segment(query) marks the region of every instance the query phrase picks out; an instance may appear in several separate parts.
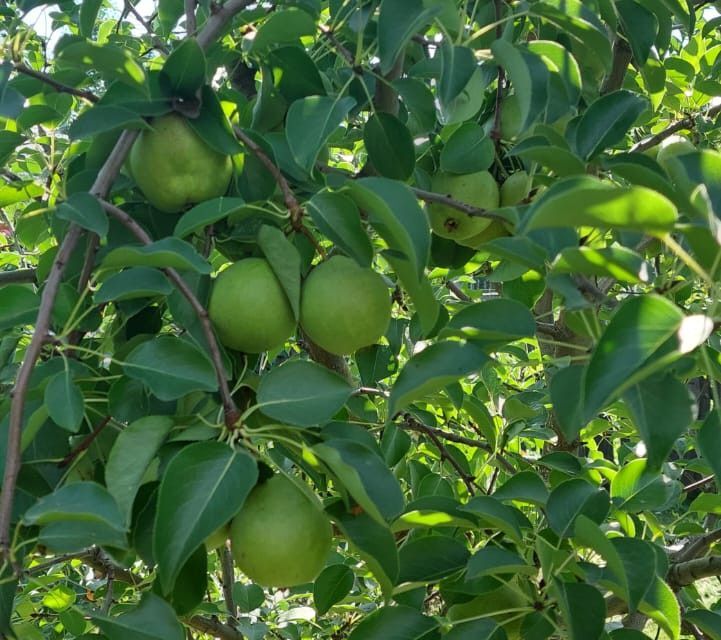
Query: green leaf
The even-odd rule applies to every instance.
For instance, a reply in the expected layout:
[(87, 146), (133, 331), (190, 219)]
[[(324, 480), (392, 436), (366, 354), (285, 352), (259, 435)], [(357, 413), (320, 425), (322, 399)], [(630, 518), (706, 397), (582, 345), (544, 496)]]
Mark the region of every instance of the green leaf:
[(30, 286), (19, 284), (11, 284), (0, 287), (0, 330), (5, 330), (9, 328), (22, 326), (35, 320), (39, 307), (40, 302), (39, 297)]
[(574, 582), (563, 582), (558, 579), (553, 583), (559, 596), (559, 601), (567, 626), (568, 640), (588, 640), (592, 638), (600, 638), (603, 633), (606, 615), (606, 604), (600, 591), (592, 585)]
[(161, 35), (165, 36), (169, 35), (184, 12), (184, 4), (183, 0), (159, 0), (158, 5), (158, 17)]
[(173, 336), (163, 336), (148, 340), (140, 344), (129, 353), (122, 367), (128, 377), (141, 381), (161, 400), (168, 401), (177, 399), (193, 391), (217, 391), (218, 384), (212, 362), (205, 353), (190, 343)]
[[(653, 583), (656, 575), (656, 555), (652, 543), (643, 540), (619, 537), (610, 541), (615, 551), (623, 564), (622, 586), (625, 582), (628, 586), (628, 595), (625, 599), (628, 603), (630, 612), (635, 612)], [(618, 580), (617, 568), (610, 567)]]
[(343, 564), (335, 564), (327, 567), (321, 572), (314, 582), (313, 593), (313, 599), (316, 611), (318, 615), (324, 615), (331, 607), (345, 598), (350, 592), (354, 583), (354, 575), (352, 570), (347, 566)]
[(367, 564), (379, 585), (384, 596), (388, 600), (392, 592), (392, 587), (397, 581), (399, 573), (399, 559), (394, 537), (389, 528), (381, 524), (365, 513), (347, 513), (342, 501), (337, 501), (326, 507), (326, 511), (336, 524), (344, 536)]
[(211, 87), (204, 84), (201, 90), (201, 108), (197, 118), (187, 119), (187, 122), (194, 132), (211, 147), (221, 154), (232, 155), (242, 152), (242, 147), (236, 138), (220, 103), (219, 99)]
[(204, 228), (228, 217), (238, 212), (245, 206), (245, 202), (242, 198), (236, 197), (220, 197), (205, 201), (193, 207), (182, 215), (176, 225), (173, 233), (176, 237), (181, 238), (188, 236)]
[(200, 545), (192, 554), (182, 567), (168, 600), (178, 615), (187, 615), (200, 605), (207, 593), (208, 571), (208, 554), (204, 545)]
[(697, 446), (702, 458), (709, 464), (716, 478), (717, 482), (721, 483), (721, 418), (720, 409), (717, 407), (707, 415), (698, 433), (697, 440)]
[(654, 45), (659, 31), (659, 23), (657, 17), (651, 10), (640, 3), (633, 0), (617, 0), (616, 6), (625, 34), (629, 41), (634, 58), (639, 67), (645, 64)]
[(579, 65), (570, 50), (557, 42), (548, 40), (533, 40), (527, 44), (528, 50), (534, 54), (539, 55), (550, 71), (549, 102), (546, 122), (553, 122), (565, 115), (570, 111), (575, 112), (582, 92), (582, 78)]
[(672, 640), (676, 640), (680, 639), (681, 621), (680, 608), (676, 595), (668, 585), (660, 578), (656, 577), (645, 596), (644, 601), (639, 608), (641, 612), (652, 619), (669, 635)]
[(353, 200), (341, 193), (325, 192), (316, 193), (305, 205), (313, 221), (321, 233), (328, 238), (362, 266), (367, 267), (371, 266), (374, 254), (371, 242), (361, 223), (360, 213)]
[(18, 586), (18, 581), (13, 575), (13, 568), (9, 566), (0, 574), (0, 633), (3, 633), (9, 639), (14, 640), (18, 637), (11, 628), (11, 619), (15, 611), (15, 596)]
[(585, 370), (584, 365), (571, 365), (556, 372), (551, 379), (549, 387), (553, 409), (562, 433), (568, 442), (574, 442), (587, 421), (583, 416), (583, 389)]
[(653, 235), (667, 232), (672, 229), (677, 217), (676, 207), (664, 196), (648, 188), (639, 186), (619, 186), (590, 177), (566, 179), (555, 184), (538, 199), (531, 208), (524, 228), (525, 232), (542, 228), (591, 226), (605, 228), (635, 229)]
[(258, 473), (256, 463), (247, 453), (233, 449), (219, 442), (201, 442), (187, 446), (171, 459), (164, 473), (159, 490), (153, 542), (154, 555), (157, 562), (160, 583), (164, 593), (169, 593), (182, 567), (191, 555), (209, 535), (228, 522), (239, 510), (256, 482)]
[(487, 619), (478, 619), (454, 625), (453, 629), (447, 633), (443, 635), (443, 640), (507, 640), (507, 635), (501, 626), (498, 625), (495, 621)]
[(441, 104), (450, 107), (453, 103), (467, 87), (478, 67), (473, 51), (469, 47), (455, 46), (444, 40), (440, 48), (440, 57), (441, 67), (438, 82), (438, 96)]
[(470, 305), (463, 308), (449, 320), (448, 324), (442, 329), (439, 335), (443, 338), (454, 336), (463, 338), (467, 340), (489, 341), (506, 343), (527, 337), (532, 337), (535, 333), (535, 322), (531, 313), (526, 306), (514, 300), (498, 298)]
[(92, 482), (76, 482), (62, 487), (37, 501), (35, 505), (26, 511), (23, 517), (24, 524), (30, 526), (37, 525), (42, 526), (57, 522), (73, 521), (91, 525), (95, 523), (107, 526), (117, 531), (121, 532), (125, 530), (124, 520), (113, 497), (99, 484)]
[(301, 257), (295, 246), (290, 242), (282, 231), (276, 227), (263, 225), (258, 233), (257, 243), (271, 267), (287, 296), (295, 318), (299, 318), (301, 287)]
[(549, 493), (544, 482), (538, 474), (532, 471), (520, 471), (512, 476), (493, 493), (493, 497), (499, 500), (512, 500), (521, 502), (525, 502), (542, 506), (546, 504)]
[(433, 618), (425, 616), (419, 611), (404, 605), (391, 607), (384, 607), (372, 613), (363, 619), (349, 636), (349, 640), (377, 640), (381, 638), (389, 640), (440, 640), (439, 623)]
[(7, 130), (0, 131), (0, 166), (4, 166), (6, 162), (12, 154), (20, 145), (25, 139), (25, 137), (19, 133)]
[(125, 106), (110, 104), (97, 104), (81, 113), (70, 126), (68, 133), (72, 139), (81, 139), (92, 138), (103, 132), (108, 132), (119, 128), (136, 129), (149, 129), (150, 127), (142, 117), (135, 111)]
[(244, 584), (237, 582), (233, 585), (233, 597), (236, 604), (241, 612), (248, 613), (254, 610), (262, 605), (265, 599), (265, 594), (262, 588), (255, 584)]
[(55, 211), (55, 215), (61, 219), (70, 221), (85, 229), (95, 233), (103, 239), (107, 234), (109, 226), (107, 215), (97, 199), (89, 193), (83, 192), (72, 194), (66, 201), (59, 205)]
[(473, 122), (468, 122), (457, 128), (446, 142), (441, 152), (440, 159), (441, 171), (460, 174), (467, 174), (489, 169), (495, 157), (495, 148), (490, 138), (485, 135), (481, 126)]
[(100, 8), (102, 4), (103, 0), (84, 0), (80, 6), (79, 19), (80, 35), (88, 38), (92, 37), (93, 28)]
[(390, 113), (378, 112), (370, 117), (365, 124), (363, 132), (363, 138), (369, 159), (375, 169), (384, 177), (404, 181), (410, 178), (415, 167), (415, 152), (413, 140), (410, 133), (404, 124)]
[(684, 620), (690, 623), (698, 628), (712, 640), (721, 640), (721, 614), (715, 612), (707, 609), (697, 609), (684, 612)]
[(458, 539), (443, 535), (433, 535), (415, 539), (411, 539), (403, 545), (399, 552), (400, 568), (399, 583), (410, 582), (419, 582), (428, 583), (437, 581), (463, 568), (468, 560), (470, 554), (465, 544)]
[(326, 90), (317, 66), (311, 57), (302, 49), (296, 46), (286, 46), (270, 50), (269, 59), (271, 63), (277, 91), (290, 103), (296, 100), (313, 95), (326, 95)]
[(390, 418), (414, 401), (439, 390), (448, 384), (479, 370), (488, 359), (482, 348), (471, 342), (446, 341), (433, 344), (411, 358), (401, 370), (391, 391), (388, 406), (388, 414)]
[(110, 44), (100, 45), (85, 41), (75, 41), (61, 48), (57, 56), (57, 61), (67, 65), (71, 65), (86, 70), (92, 70), (99, 73), (110, 80), (117, 80), (135, 87), (145, 84), (146, 78), (145, 71), (135, 60), (129, 50)]
[(103, 268), (116, 270), (124, 267), (141, 266), (163, 268), (173, 268), (179, 270), (191, 270), (203, 274), (210, 274), (211, 268), (207, 261), (199, 255), (189, 243), (174, 237), (167, 237), (150, 244), (141, 246), (127, 245), (111, 250), (104, 259), (101, 266)]
[(138, 490), (148, 468), (173, 426), (173, 420), (167, 416), (146, 416), (133, 422), (120, 432), (110, 451), (105, 468), (105, 479), (108, 492), (112, 495), (125, 519), (126, 523), (130, 524), (133, 504)]
[(355, 101), (352, 97), (336, 98), (321, 96), (311, 96), (293, 102), (288, 110), (286, 118), (286, 134), (289, 146), (297, 164), (309, 173), (313, 170), (318, 154), (330, 136), (344, 120), (351, 108), (355, 105)]
[(50, 378), (44, 392), (44, 402), (50, 417), (57, 425), (72, 433), (77, 433), (82, 423), (85, 407), (82, 392), (73, 380), (71, 372), (65, 369)]
[(185, 640), (185, 632), (174, 611), (168, 603), (153, 593), (145, 592), (138, 606), (125, 613), (113, 618), (101, 615), (92, 615), (93, 620), (109, 640), (127, 640), (131, 638), (135, 640)]
[(272, 369), (261, 378), (257, 393), (257, 402), (263, 413), (272, 418), (291, 425), (304, 426), (316, 426), (326, 423), (339, 411), (350, 397), (353, 391), (352, 387), (339, 375), (318, 364), (306, 360), (294, 359)]
[(416, 499), (408, 504), (404, 512), (393, 524), (392, 531), (400, 531), (410, 528), (429, 528), (453, 526), (465, 529), (478, 527), (478, 518), (463, 510), (459, 502), (452, 498), (438, 495), (430, 495)]
[(316, 445), (311, 450), (321, 459), (339, 479), (341, 484), (367, 513), (382, 524), (395, 518), (400, 514), (404, 506), (403, 493), (397, 480), (383, 460), (372, 450), (365, 445), (351, 440), (335, 438)]
[(551, 527), (560, 537), (567, 537), (573, 535), (574, 525), (579, 516), (584, 515), (597, 524), (601, 523), (609, 511), (609, 497), (607, 493), (581, 478), (574, 478), (563, 482), (553, 489), (548, 499), (546, 508), (548, 520)]
[(528, 161), (537, 162), (543, 166), (548, 168), (560, 177), (585, 174), (585, 163), (569, 150), (558, 146), (540, 135), (533, 135), (522, 140), (510, 150), (509, 154), (519, 156)]
[(378, 53), (381, 63), (381, 73), (386, 74), (391, 70), (398, 56), (412, 37), (428, 24), (436, 12), (434, 8), (425, 8), (421, 0), (382, 0), (378, 20)]
[[(698, 340), (704, 340), (705, 336), (683, 319), (683, 313), (669, 300), (653, 294), (628, 298), (618, 308), (595, 348), (587, 368), (584, 384), (584, 419), (589, 420), (607, 403), (664, 365), (678, 358), (684, 353), (695, 348)], [(687, 332), (697, 333), (685, 338)]]
[(505, 69), (512, 83), (517, 97), (520, 110), (521, 130), (527, 129), (545, 112), (548, 102), (549, 69), (539, 56), (522, 47), (515, 46), (507, 41), (498, 39), (490, 47), (497, 64)]
[(162, 296), (166, 296), (173, 292), (173, 287), (160, 270), (147, 267), (132, 267), (119, 273), (115, 274), (103, 282), (101, 286), (93, 297), (95, 304), (102, 304), (113, 301), (117, 302), (125, 300)]
[(578, 154), (585, 159), (591, 159), (603, 151), (623, 141), (627, 132), (644, 110), (648, 108), (650, 102), (645, 97), (627, 90), (618, 90), (600, 97), (592, 103), (582, 116), (576, 131), (575, 141)]
[(75, 591), (64, 585), (58, 585), (45, 594), (41, 601), (42, 605), (56, 612), (64, 611), (71, 607), (76, 602), (76, 595)]
[(128, 545), (125, 532), (99, 521), (92, 522), (76, 520), (62, 520), (49, 523), (40, 529), (37, 542), (51, 551), (58, 554), (67, 553), (77, 553), (93, 546), (105, 546), (120, 550), (127, 549)]
[(538, 572), (536, 568), (527, 564), (519, 555), (506, 549), (489, 544), (485, 547), (474, 554), (467, 563), (467, 570), (466, 574), (468, 579), (472, 579), (488, 575), (511, 574), (517, 575), (522, 574), (527, 574), (532, 575)]
[(678, 490), (678, 483), (674, 484), (669, 478), (647, 470), (646, 460), (641, 458), (633, 460), (623, 466), (613, 478), (611, 482), (610, 493), (617, 508), (628, 513), (637, 513), (658, 510), (669, 504)]
[(167, 58), (160, 72), (160, 81), (171, 95), (186, 98), (193, 98), (204, 83), (206, 74), (206, 59), (202, 49), (195, 38), (186, 38), (180, 44)]
[(514, 508), (504, 504), (498, 500), (490, 496), (475, 496), (461, 509), (475, 515), (481, 519), (481, 527), (497, 528), (510, 538), (517, 543), (521, 543), (521, 534), (520, 523), (522, 519), (522, 515), (520, 511)]
[(299, 40), (305, 36), (313, 36), (316, 32), (316, 26), (315, 21), (309, 13), (294, 7), (286, 9), (273, 11), (257, 30), (250, 49), (252, 54), (259, 56), (266, 54), (269, 48), (283, 44), (297, 44)]
[(646, 447), (647, 453), (647, 470), (652, 471), (660, 471), (677, 440), (694, 421), (693, 399), (687, 386), (672, 375), (666, 375), (646, 380), (628, 390), (624, 395), (624, 400), (631, 412), (635, 426)]
[(597, 248), (584, 246), (565, 248), (556, 258), (552, 266), (552, 273), (574, 273), (602, 277), (610, 277), (621, 282), (636, 284), (649, 281), (651, 274), (649, 264), (636, 252), (624, 247), (616, 246)]

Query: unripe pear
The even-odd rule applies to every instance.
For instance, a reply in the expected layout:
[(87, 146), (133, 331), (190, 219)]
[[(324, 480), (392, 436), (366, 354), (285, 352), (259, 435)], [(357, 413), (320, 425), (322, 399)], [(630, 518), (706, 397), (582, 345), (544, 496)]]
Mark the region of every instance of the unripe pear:
[(314, 504), (311, 499), (289, 479), (282, 475), (276, 475), (252, 490), (240, 511), (231, 523), (231, 548), (237, 567), (257, 584), (268, 587), (290, 587), (313, 581), (321, 571), (331, 547), (332, 531), (330, 523), (324, 514), (320, 504)]
[(131, 150), (128, 161), (130, 173), (149, 202), (159, 210), (172, 213), (181, 211), (187, 207), (224, 194), (228, 187), (233, 171), (231, 158), (215, 150), (199, 137), (180, 114), (170, 113), (154, 119), (151, 123), (152, 129), (142, 131)]
[(375, 343), (387, 331), (391, 314), (391, 302), (388, 289), (382, 277), (372, 269), (361, 267), (351, 258), (337, 255), (322, 263), (311, 272), (302, 287), (300, 323), (303, 330), (313, 342), (329, 352), (338, 355), (350, 354), (361, 348)]
[(683, 154), (696, 151), (696, 147), (685, 137), (678, 135), (671, 135), (660, 143), (656, 159), (662, 167), (668, 171), (668, 164), (670, 159)]
[(248, 258), (237, 262), (225, 270), (216, 278), (212, 290), (208, 309), (209, 315), (221, 341), (225, 346), (248, 353), (258, 353), (281, 346), (294, 331), (296, 322), (288, 297), (268, 262), (260, 258)]
[[(498, 208), (500, 201), (499, 189), (494, 177), (487, 171), (480, 171), (475, 173), (459, 175), (441, 172), (433, 176), (431, 187), (434, 192), (448, 196), (460, 202), (487, 210), (492, 210)], [(432, 203), (427, 207), (432, 228), (437, 235), (457, 241), (476, 235), (485, 229), (490, 223), (490, 219), (478, 216), (471, 216), (457, 209), (444, 204)]]
[(532, 182), (531, 177), (524, 171), (519, 171), (510, 175), (502, 184), (500, 190), (500, 203), (502, 207), (516, 205), (522, 202), (528, 195), (530, 191)]
[(500, 129), (501, 138), (505, 140), (510, 140), (516, 138), (522, 132), (522, 117), (519, 100), (517, 94), (511, 94), (504, 98), (501, 104)]

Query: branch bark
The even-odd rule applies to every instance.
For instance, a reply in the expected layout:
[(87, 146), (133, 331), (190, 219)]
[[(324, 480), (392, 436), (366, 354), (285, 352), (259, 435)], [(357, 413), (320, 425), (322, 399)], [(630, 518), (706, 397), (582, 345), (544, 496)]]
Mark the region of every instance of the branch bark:
[(11, 271), (4, 271), (0, 272), (0, 286), (16, 283), (36, 283), (36, 273), (34, 269), (19, 269)]
[(717, 105), (708, 109), (705, 113), (699, 114), (691, 114), (669, 125), (658, 133), (635, 144), (631, 149), (632, 152), (642, 152), (654, 147), (672, 135), (681, 130), (694, 128), (697, 117), (702, 116), (708, 118), (714, 118), (721, 114), (721, 105)]
[(218, 549), (218, 553), (221, 566), (222, 578), (222, 588), (227, 609), (232, 620), (237, 618), (237, 609), (233, 598), (234, 572), (234, 568), (233, 557), (231, 551), (225, 543)]
[(58, 92), (70, 94), (83, 99), (89, 102), (94, 103), (98, 102), (99, 97), (90, 91), (79, 89), (65, 84), (59, 81), (47, 74), (36, 70), (20, 62), (13, 64), (14, 70), (27, 76), (32, 77), (52, 87)]
[(205, 50), (220, 36), (227, 23), (239, 12), (257, 0), (228, 0), (215, 11), (210, 17), (197, 37), (197, 41), (201, 48)]
[[(240, 417), (240, 413), (233, 399), (226, 377), (219, 346), (206, 309), (198, 300), (194, 293), (176, 270), (171, 268), (161, 269), (168, 278), (176, 287), (192, 307), (199, 320), (210, 351), (211, 358), (215, 371), (224, 410), (225, 425), (232, 430), (238, 427), (237, 423)], [(152, 243), (152, 239), (138, 223), (129, 215), (121, 209), (110, 203), (101, 199), (100, 202), (106, 212), (123, 224), (142, 244), (147, 245)]]
[(463, 212), (472, 217), (480, 217), (498, 220), (508, 222), (506, 218), (492, 211), (480, 208), (474, 206), (457, 200), (447, 195), (432, 192), (417, 188), (411, 187), (412, 190), (419, 199), (426, 202), (442, 204)]
[(244, 635), (232, 627), (223, 623), (214, 617), (209, 618), (197, 615), (185, 620), (185, 623), (201, 632), (212, 636), (221, 640), (244, 640)]

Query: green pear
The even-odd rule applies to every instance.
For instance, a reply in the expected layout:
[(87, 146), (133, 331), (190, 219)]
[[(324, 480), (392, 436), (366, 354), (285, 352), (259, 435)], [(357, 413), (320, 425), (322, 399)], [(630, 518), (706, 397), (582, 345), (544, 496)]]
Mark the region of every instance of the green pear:
[[(448, 196), (459, 201), (482, 209), (491, 210), (498, 208), (500, 201), (499, 189), (494, 177), (487, 171), (480, 171), (475, 173), (459, 175), (442, 172), (432, 176), (431, 189), (436, 193)], [(471, 216), (448, 205), (437, 203), (431, 203), (428, 207), (429, 217), (433, 231), (439, 236), (457, 241), (476, 235), (485, 229), (490, 223), (490, 219), (477, 216)]]
[(509, 176), (503, 183), (500, 188), (500, 203), (502, 207), (516, 205), (522, 202), (528, 195), (531, 189), (532, 183), (531, 177), (524, 171), (517, 171)]
[(519, 100), (516, 94), (512, 94), (505, 97), (501, 104), (500, 129), (502, 139), (509, 140), (516, 138), (522, 132), (522, 117)]
[(388, 289), (382, 277), (372, 269), (360, 267), (353, 259), (343, 256), (334, 256), (313, 269), (303, 285), (301, 296), (300, 325), (310, 339), (328, 352), (338, 355), (350, 354), (361, 348), (375, 343), (387, 330), (391, 315), (391, 301)]
[(499, 220), (493, 219), (487, 228), (482, 231), (469, 238), (463, 239), (458, 241), (458, 244), (475, 249), (479, 249), (484, 244), (496, 238), (508, 236), (510, 234), (505, 225)]
[(150, 204), (162, 211), (172, 213), (181, 211), (187, 207), (224, 194), (228, 188), (233, 169), (231, 157), (216, 151), (197, 135), (182, 116), (175, 112), (154, 119), (151, 123), (152, 130), (143, 130), (131, 149), (128, 162), (130, 173)]
[(259, 585), (267, 587), (290, 587), (313, 581), (322, 570), (331, 547), (332, 531), (330, 523), (324, 514), (320, 504), (314, 504), (309, 497), (289, 479), (282, 475), (276, 475), (252, 489), (240, 511), (232, 521), (230, 535), (232, 552), (237, 566), (244, 574)]
[(267, 261), (260, 258), (249, 258), (239, 261), (223, 271), (216, 279), (213, 285), (208, 309), (209, 315), (221, 341), (225, 346), (248, 353), (258, 353), (282, 346), (286, 339), (293, 334), (296, 324), (295, 317), (284, 289)]

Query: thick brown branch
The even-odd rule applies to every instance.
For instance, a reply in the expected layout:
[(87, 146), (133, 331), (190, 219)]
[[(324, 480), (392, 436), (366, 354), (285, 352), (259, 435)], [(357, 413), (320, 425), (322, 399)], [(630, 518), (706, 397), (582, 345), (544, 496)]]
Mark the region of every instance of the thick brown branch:
[(600, 91), (601, 95), (605, 95), (621, 88), (630, 63), (632, 58), (631, 48), (625, 39), (619, 37), (614, 41), (613, 52), (612, 69), (606, 78)]
[(196, 615), (190, 618), (185, 620), (185, 623), (201, 632), (222, 640), (243, 640), (244, 636), (240, 632), (228, 625), (223, 623), (215, 617), (208, 617)]
[(233, 556), (228, 546), (224, 544), (218, 550), (218, 554), (221, 566), (222, 580), (222, 588), (227, 610), (232, 619), (237, 619), (237, 610), (233, 596), (233, 587), (235, 582)]
[(186, 20), (186, 32), (189, 37), (195, 33), (197, 29), (197, 25), (195, 13), (196, 7), (196, 0), (184, 0), (184, 8)]
[(33, 69), (22, 63), (14, 63), (13, 67), (17, 72), (34, 78), (54, 88), (56, 91), (73, 95), (81, 98), (89, 102), (94, 103), (98, 102), (99, 97), (90, 91), (79, 89), (65, 84), (59, 81), (47, 74)]
[[(211, 358), (215, 371), (224, 410), (226, 426), (230, 429), (236, 429), (240, 413), (233, 399), (226, 377), (220, 350), (207, 311), (199, 301), (193, 292), (177, 271), (171, 268), (166, 268), (162, 270), (192, 307), (199, 320), (210, 351)], [(134, 219), (121, 209), (106, 201), (100, 200), (101, 204), (107, 213), (111, 215), (127, 228), (141, 243), (147, 245), (152, 243), (152, 239)]]
[(677, 589), (689, 585), (698, 580), (708, 577), (721, 575), (721, 556), (715, 555), (695, 559), (675, 564), (670, 567), (667, 577), (667, 580), (672, 589)]
[(248, 6), (256, 2), (256, 0), (228, 0), (215, 11), (210, 17), (197, 37), (198, 44), (205, 50), (219, 37), (229, 21), (239, 12)]
[(16, 283), (36, 283), (36, 273), (34, 269), (18, 269), (11, 271), (0, 271), (0, 286)]

